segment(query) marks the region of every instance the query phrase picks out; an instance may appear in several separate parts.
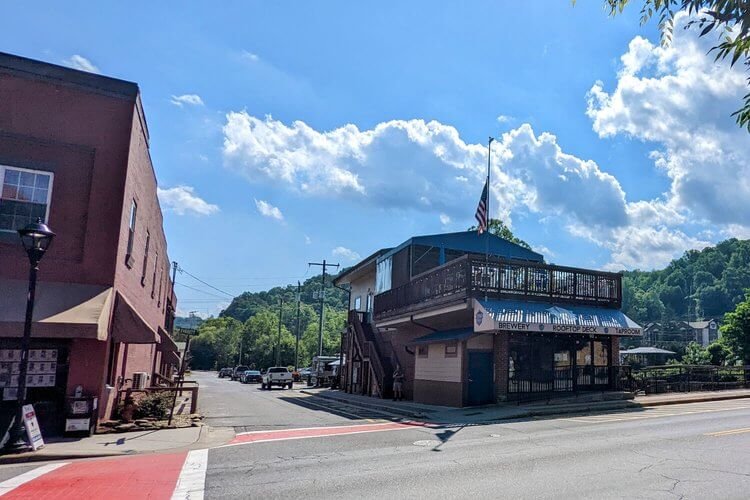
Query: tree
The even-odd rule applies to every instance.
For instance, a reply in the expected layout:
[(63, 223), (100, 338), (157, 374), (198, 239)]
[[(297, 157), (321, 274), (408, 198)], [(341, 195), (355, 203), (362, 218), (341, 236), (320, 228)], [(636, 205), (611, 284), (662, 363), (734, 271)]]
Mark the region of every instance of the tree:
[(733, 364), (734, 358), (732, 351), (725, 343), (722, 338), (713, 342), (707, 346), (706, 350), (710, 357), (710, 364), (718, 366)]
[(685, 354), (683, 356), (681, 361), (683, 364), (694, 365), (707, 365), (711, 363), (711, 356), (707, 350), (703, 349), (701, 345), (695, 342), (692, 342), (687, 345)]
[[(646, 24), (654, 17), (658, 16), (663, 46), (671, 43), (675, 14), (682, 10), (698, 17), (688, 22), (687, 26), (696, 25), (701, 29), (699, 36), (704, 36), (714, 31), (718, 33), (721, 41), (711, 49), (717, 61), (730, 58), (731, 66), (740, 60), (750, 69), (750, 11), (747, 0), (642, 0), (641, 17), (641, 25)], [(745, 127), (750, 133), (750, 91), (744, 97), (743, 107), (732, 114), (740, 127)], [(622, 12), (630, 0), (605, 0), (612, 16)], [(750, 76), (747, 83), (750, 87)]]
[[(511, 229), (500, 219), (490, 219), (488, 222), (488, 232), (494, 235), (521, 246), (531, 250), (531, 246), (523, 240), (515, 236)], [(478, 227), (475, 225), (468, 228), (468, 231), (477, 231)]]
[(198, 330), (198, 334), (191, 342), (192, 368), (209, 369), (235, 366), (239, 350), (240, 336), (242, 329), (242, 324), (234, 318), (210, 318), (201, 324)]
[(720, 330), (723, 341), (737, 358), (743, 361), (745, 365), (750, 364), (750, 294), (748, 294), (745, 300), (736, 306), (734, 311), (726, 314), (724, 318), (724, 323)]

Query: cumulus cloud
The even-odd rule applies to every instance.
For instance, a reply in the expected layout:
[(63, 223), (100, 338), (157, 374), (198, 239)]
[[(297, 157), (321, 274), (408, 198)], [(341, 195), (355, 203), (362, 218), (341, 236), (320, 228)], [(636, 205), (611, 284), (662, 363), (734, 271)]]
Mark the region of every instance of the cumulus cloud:
[(746, 131), (737, 127), (730, 115), (740, 104), (742, 96), (746, 93), (746, 76), (740, 65), (732, 69), (727, 62), (714, 62), (714, 53), (707, 53), (716, 41), (710, 37), (698, 38), (696, 27), (686, 30), (680, 28), (690, 19), (684, 12), (676, 16), (673, 43), (668, 47), (660, 47), (638, 36), (630, 42), (627, 52), (621, 57), (622, 67), (614, 90), (608, 93), (601, 82), (597, 82), (589, 91), (587, 113), (593, 121), (593, 129), (603, 138), (622, 134), (657, 146), (650, 156), (656, 167), (666, 173), (671, 181), (666, 207), (684, 215), (711, 223), (746, 225), (750, 215), (750, 143)]
[(252, 52), (246, 50), (242, 50), (241, 57), (247, 61), (256, 62), (260, 60), (260, 57), (256, 54)]
[(332, 250), (332, 255), (336, 256), (349, 261), (357, 261), (361, 259), (360, 255), (356, 252), (348, 248), (342, 246), (338, 246)]
[(284, 218), (282, 213), (280, 209), (263, 200), (259, 200), (255, 199), (255, 204), (258, 211), (263, 216), (279, 220), (283, 220)]
[(95, 65), (88, 59), (78, 54), (73, 54), (70, 58), (63, 60), (63, 64), (75, 69), (92, 73), (100, 73), (100, 69)]
[(167, 209), (173, 211), (179, 215), (184, 215), (190, 213), (197, 215), (210, 215), (219, 211), (219, 206), (208, 203), (198, 196), (194, 194), (194, 188), (189, 186), (180, 185), (175, 187), (166, 189), (157, 188), (157, 191), (160, 203)]
[(179, 107), (183, 107), (184, 105), (197, 106), (203, 106), (204, 102), (200, 96), (196, 94), (185, 94), (178, 96), (172, 95), (170, 101), (173, 104)]
[[(310, 195), (355, 199), (379, 207), (441, 213), (451, 218), (466, 217), (467, 207), (475, 204), (485, 175), (486, 149), (485, 145), (465, 143), (455, 128), (436, 121), (396, 120), (381, 123), (366, 131), (350, 124), (327, 132), (319, 132), (300, 120), (287, 125), (270, 117), (260, 119), (243, 111), (229, 113), (224, 128), (224, 157), (226, 164), (251, 180), (279, 181), (290, 189)], [(627, 221), (625, 195), (617, 180), (594, 163), (563, 152), (554, 135), (547, 133), (536, 135), (529, 124), (525, 124), (506, 133), (493, 146), (494, 180), (492, 190), (495, 199), (493, 216), (500, 215), (509, 221), (512, 208), (521, 205), (533, 211), (571, 214), (584, 222), (606, 225), (624, 225)]]
[(451, 218), (447, 214), (441, 213), (439, 216), (439, 217), (441, 224), (446, 225), (450, 224), (451, 222)]

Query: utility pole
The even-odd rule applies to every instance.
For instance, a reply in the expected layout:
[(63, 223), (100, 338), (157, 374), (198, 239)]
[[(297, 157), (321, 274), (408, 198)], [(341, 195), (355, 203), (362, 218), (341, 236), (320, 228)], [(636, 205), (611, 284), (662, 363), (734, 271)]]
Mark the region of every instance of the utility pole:
[(278, 332), (278, 336), (276, 350), (276, 366), (280, 366), (280, 357), (281, 341), (282, 325), (283, 303), (283, 297), (280, 297), (279, 302), (279, 309)]
[(298, 354), (299, 350), (300, 330), (300, 317), (301, 295), (301, 286), (300, 281), (298, 281), (297, 296), (296, 324), (296, 331), (295, 354), (295, 361), (294, 365), (295, 367), (295, 371), (299, 370), (298, 363), (299, 359)]
[(324, 313), (325, 287), (326, 267), (334, 267), (339, 268), (339, 264), (328, 264), (324, 258), (323, 263), (317, 263), (311, 262), (307, 265), (322, 266), (321, 293), (319, 324), (319, 337), (318, 356), (322, 356), (323, 352), (323, 335)]

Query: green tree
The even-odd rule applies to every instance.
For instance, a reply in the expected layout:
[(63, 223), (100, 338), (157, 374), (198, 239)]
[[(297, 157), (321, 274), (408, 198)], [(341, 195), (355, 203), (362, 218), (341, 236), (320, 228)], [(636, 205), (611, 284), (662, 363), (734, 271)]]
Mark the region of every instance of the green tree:
[(710, 357), (710, 364), (718, 366), (733, 364), (734, 358), (732, 351), (725, 343), (722, 338), (713, 342), (707, 346), (706, 350)]
[[(530, 250), (531, 246), (523, 240), (517, 237), (507, 225), (501, 219), (490, 219), (488, 222), (488, 232), (492, 234), (519, 245)], [(469, 231), (477, 231), (478, 227), (474, 225), (468, 228)]]
[(721, 327), (720, 331), (722, 336), (722, 340), (736, 357), (741, 360), (746, 365), (750, 364), (750, 294), (748, 294), (745, 300), (736, 306), (734, 311), (727, 313), (724, 318), (724, 323)]
[[(700, 30), (701, 37), (713, 32), (717, 33), (719, 42), (711, 50), (715, 55), (716, 60), (730, 59), (732, 65), (739, 61), (750, 68), (750, 9), (746, 0), (640, 0), (642, 4), (641, 13), (641, 24), (647, 24), (653, 17), (658, 17), (658, 26), (661, 32), (663, 45), (668, 45), (671, 41), (674, 28), (674, 17), (677, 12), (684, 11), (695, 15), (696, 19), (689, 21), (688, 25), (696, 25)], [(732, 114), (740, 127), (745, 127), (750, 133), (750, 91), (744, 97), (743, 106)], [(631, 0), (605, 0), (605, 4), (609, 7), (610, 15), (614, 16), (622, 12)], [(750, 77), (747, 83), (750, 87)]]
[(200, 369), (212, 369), (224, 367), (232, 367), (236, 364), (239, 351), (239, 345), (242, 328), (242, 324), (234, 318), (210, 318), (201, 324), (197, 331), (197, 335), (191, 342), (192, 367)]
[(295, 338), (282, 323), (281, 332), (281, 341), (279, 345), (279, 323), (277, 313), (269, 309), (263, 309), (246, 321), (242, 333), (244, 355), (243, 356), (244, 364), (253, 365), (258, 369), (271, 367), (276, 365), (276, 350), (280, 347), (280, 366), (294, 365), (294, 354)]
[(681, 361), (683, 364), (694, 365), (706, 365), (711, 364), (711, 356), (707, 350), (703, 349), (701, 345), (695, 342), (692, 342), (687, 345), (685, 354), (683, 356)]

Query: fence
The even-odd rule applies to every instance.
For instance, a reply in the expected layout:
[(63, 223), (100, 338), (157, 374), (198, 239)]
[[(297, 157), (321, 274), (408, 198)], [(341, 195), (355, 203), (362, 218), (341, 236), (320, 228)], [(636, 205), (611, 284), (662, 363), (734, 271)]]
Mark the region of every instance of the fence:
[(634, 389), (648, 394), (672, 392), (711, 391), (746, 388), (750, 388), (750, 366), (741, 366), (727, 367), (707, 365), (664, 365), (648, 367), (633, 371), (632, 376)]

